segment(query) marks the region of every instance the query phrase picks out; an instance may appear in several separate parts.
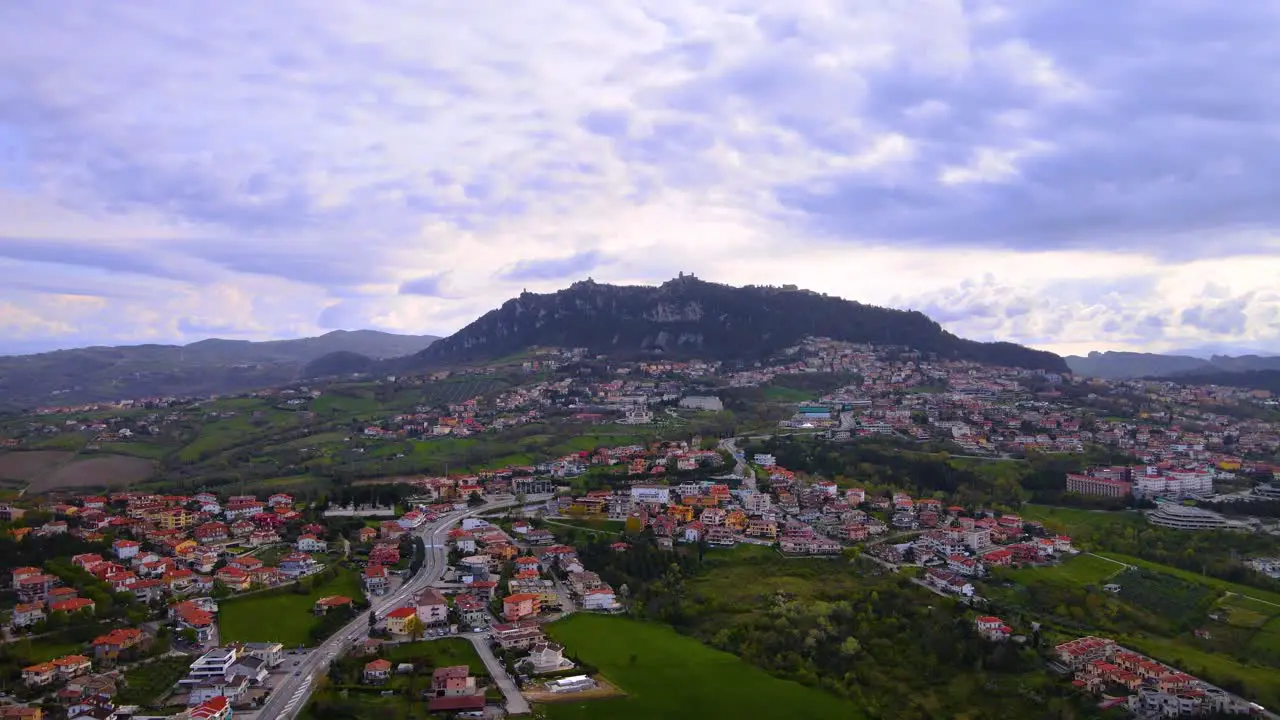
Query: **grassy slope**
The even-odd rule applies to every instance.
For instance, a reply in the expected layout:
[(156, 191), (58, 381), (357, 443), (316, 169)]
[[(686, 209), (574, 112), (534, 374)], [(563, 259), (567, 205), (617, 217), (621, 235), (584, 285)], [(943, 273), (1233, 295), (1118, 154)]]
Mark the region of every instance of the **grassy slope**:
[(547, 627), (552, 637), (566, 645), (566, 651), (598, 667), (603, 675), (629, 694), (627, 698), (589, 702), (548, 704), (544, 707), (547, 717), (555, 719), (589, 718), (593, 720), (671, 718), (740, 718), (789, 720), (793, 718), (860, 718), (859, 707), (802, 685), (773, 677), (730, 654), (712, 649), (663, 626), (614, 617), (578, 614)]

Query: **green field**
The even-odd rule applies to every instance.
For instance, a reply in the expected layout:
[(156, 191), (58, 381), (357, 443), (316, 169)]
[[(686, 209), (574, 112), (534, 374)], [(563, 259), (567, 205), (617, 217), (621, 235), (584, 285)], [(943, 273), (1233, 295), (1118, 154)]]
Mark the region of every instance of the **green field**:
[(298, 717), (302, 720), (430, 720), (435, 717), (429, 714), (424, 701), (402, 694), (384, 696), (377, 692), (354, 692), (325, 690), (317, 693)]
[(1057, 565), (1032, 567), (1015, 570), (1011, 574), (1012, 579), (1028, 581), (1038, 580), (1053, 581), (1063, 581), (1082, 586), (1103, 584), (1109, 579), (1126, 569), (1123, 564), (1089, 554), (1080, 554)]
[(814, 400), (816, 396), (815, 392), (793, 388), (774, 385), (769, 385), (763, 388), (764, 399), (768, 401), (791, 403), (799, 403)]
[(803, 718), (857, 718), (863, 716), (859, 707), (821, 691), (770, 676), (733, 655), (712, 649), (663, 626), (616, 617), (578, 614), (548, 626), (549, 635), (566, 646), (566, 652), (598, 667), (602, 675), (628, 695), (624, 698), (583, 702), (546, 704), (541, 707), (547, 718), (607, 720), (616, 719), (693, 718), (749, 718), (756, 720)]
[(306, 594), (298, 594), (289, 589), (279, 593), (267, 593), (223, 600), (220, 604), (219, 617), (220, 636), (223, 642), (275, 641), (290, 646), (308, 644), (310, 629), (319, 622), (312, 611), (315, 601), (328, 595), (343, 595), (358, 600), (362, 595), (358, 574), (345, 568), (337, 576), (326, 581)]
[(45, 662), (62, 656), (89, 652), (87, 645), (83, 643), (67, 642), (45, 642), (41, 640), (27, 640), (23, 639), (13, 643), (8, 646), (28, 662), (33, 663)]
[(468, 640), (457, 637), (448, 637), (435, 640), (409, 643), (389, 644), (384, 646), (384, 657), (394, 663), (408, 662), (420, 667), (436, 668), (457, 665), (468, 665), (472, 674), (478, 677), (488, 677), (489, 673), (474, 647)]
[(1025, 520), (1041, 521), (1047, 527), (1065, 532), (1073, 536), (1086, 532), (1091, 535), (1100, 531), (1104, 532), (1132, 525), (1141, 525), (1144, 521), (1140, 513), (1129, 511), (1107, 512), (1041, 505), (1027, 504), (1020, 509), (1019, 514)]

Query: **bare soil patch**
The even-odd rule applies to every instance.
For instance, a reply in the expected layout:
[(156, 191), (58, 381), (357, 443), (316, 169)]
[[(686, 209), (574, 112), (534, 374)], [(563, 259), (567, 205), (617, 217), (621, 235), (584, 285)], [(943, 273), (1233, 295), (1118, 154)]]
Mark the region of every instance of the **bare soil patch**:
[(44, 451), (13, 451), (0, 453), (0, 479), (20, 481), (30, 483), (48, 475), (60, 465), (73, 459), (74, 453), (66, 451), (42, 450)]
[(156, 473), (156, 462), (142, 458), (116, 455), (99, 455), (74, 461), (59, 466), (30, 483), (29, 492), (38, 493), (59, 489), (98, 488), (119, 488), (145, 481)]

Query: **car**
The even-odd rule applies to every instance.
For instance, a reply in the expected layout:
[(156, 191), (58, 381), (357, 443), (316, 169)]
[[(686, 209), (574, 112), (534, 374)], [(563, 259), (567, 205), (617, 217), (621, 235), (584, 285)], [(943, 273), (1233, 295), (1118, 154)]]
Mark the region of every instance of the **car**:
[(295, 671), (294, 674), (295, 678), (296, 677), (300, 676), (301, 672), (299, 671)]

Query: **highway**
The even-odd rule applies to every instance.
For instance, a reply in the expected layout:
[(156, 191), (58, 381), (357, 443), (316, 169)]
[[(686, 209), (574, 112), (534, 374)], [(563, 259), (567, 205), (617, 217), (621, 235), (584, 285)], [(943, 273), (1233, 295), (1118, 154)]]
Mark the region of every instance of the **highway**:
[[(427, 554), (418, 573), (403, 583), (401, 587), (385, 596), (370, 598), (372, 608), (356, 616), (351, 622), (308, 653), (295, 669), (288, 659), (295, 656), (286, 655), (286, 661), (281, 667), (289, 673), (276, 684), (269, 698), (255, 716), (261, 720), (287, 720), (295, 716), (306, 704), (316, 680), (327, 672), (329, 663), (344, 652), (354, 642), (368, 637), (368, 613), (374, 612), (380, 620), (393, 610), (402, 606), (419, 592), (443, 576), (447, 559), (447, 535), (450, 529), (464, 518), (515, 504), (515, 498), (503, 498), (474, 508), (447, 513), (413, 532), (423, 538)], [(490, 671), (496, 678), (500, 675), (490, 667)]]

